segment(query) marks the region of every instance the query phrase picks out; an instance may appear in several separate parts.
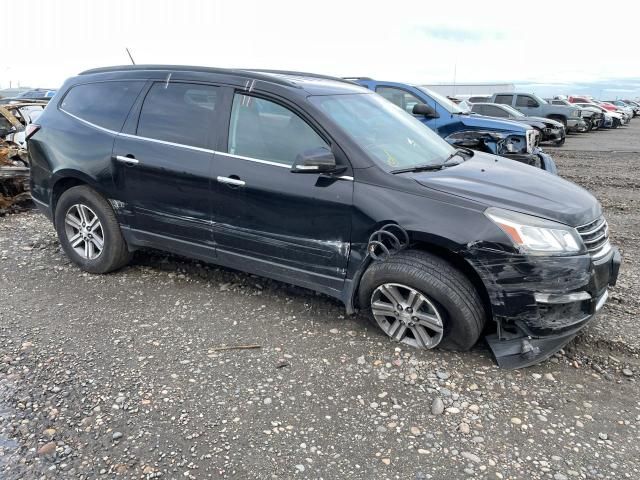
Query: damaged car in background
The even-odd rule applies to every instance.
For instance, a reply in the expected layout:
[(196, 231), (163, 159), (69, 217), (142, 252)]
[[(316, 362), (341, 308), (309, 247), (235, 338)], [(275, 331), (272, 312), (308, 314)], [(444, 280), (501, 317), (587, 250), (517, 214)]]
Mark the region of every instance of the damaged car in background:
[(68, 80), (27, 134), (31, 161), (31, 189), (38, 208), (52, 220), (65, 253), (78, 267), (93, 274), (111, 272), (126, 265), (135, 249), (152, 247), (312, 289), (343, 301), (349, 315), (361, 310), (386, 336), (411, 348), (469, 350), (485, 332), (499, 365), (509, 368), (525, 367), (549, 357), (574, 337), (606, 303), (609, 285), (615, 285), (621, 260), (617, 249), (610, 244), (608, 227), (599, 202), (587, 190), (546, 171), (493, 154), (450, 145), (418, 120), (423, 107), (414, 116), (365, 88), (340, 79), (304, 73), (153, 65), (92, 69)]
[(367, 77), (358, 78), (354, 77), (349, 79), (379, 94), (422, 122), (452, 145), (497, 155), (540, 168), (552, 173), (557, 173), (556, 165), (551, 156), (539, 149), (540, 135), (535, 129), (520, 123), (500, 119), (488, 118), (472, 115), (445, 97), (422, 86), (395, 82), (379, 81)]
[(541, 142), (551, 142), (557, 146), (565, 144), (566, 132), (563, 124), (551, 119), (540, 117), (529, 117), (507, 105), (488, 103), (475, 103), (471, 105), (471, 111), (477, 114), (491, 117), (504, 118), (526, 124), (536, 129), (541, 134)]
[(25, 125), (14, 115), (14, 111), (10, 110), (0, 104), (0, 216), (10, 212), (15, 212), (31, 200), (28, 187), (29, 173), (29, 163), (27, 150), (19, 144), (13, 141), (14, 137), (24, 135)]

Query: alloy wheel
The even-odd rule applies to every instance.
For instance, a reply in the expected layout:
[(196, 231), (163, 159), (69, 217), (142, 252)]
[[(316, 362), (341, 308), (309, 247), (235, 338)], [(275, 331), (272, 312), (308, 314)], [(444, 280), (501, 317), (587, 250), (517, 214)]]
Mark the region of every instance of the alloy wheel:
[(70, 245), (78, 255), (87, 260), (93, 260), (99, 257), (104, 248), (104, 234), (102, 225), (96, 213), (90, 208), (83, 204), (75, 204), (68, 209), (65, 218), (65, 232)]
[(428, 297), (411, 287), (395, 283), (387, 283), (375, 288), (371, 298), (371, 308), (373, 316), (380, 327), (388, 336), (397, 341), (417, 348), (428, 349), (436, 347), (443, 338), (443, 325), (442, 316), (438, 309)]

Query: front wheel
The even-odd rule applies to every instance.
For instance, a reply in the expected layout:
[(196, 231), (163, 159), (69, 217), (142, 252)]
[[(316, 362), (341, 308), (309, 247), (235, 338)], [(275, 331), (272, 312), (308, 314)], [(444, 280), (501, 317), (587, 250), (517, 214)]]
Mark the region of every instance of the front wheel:
[(441, 348), (453, 350), (468, 350), (477, 342), (483, 330), (486, 320), (484, 307), (476, 289), (467, 277), (450, 263), (434, 255), (418, 250), (408, 250), (395, 254), (383, 261), (374, 262), (363, 275), (359, 291), (359, 301), (362, 308), (368, 312), (370, 320), (392, 339), (409, 346), (424, 349)]
[(564, 145), (566, 138), (566, 137), (561, 138), (563, 139), (554, 142), (555, 147), (556, 146), (560, 146)]
[(87, 186), (76, 186), (64, 192), (56, 205), (54, 218), (56, 230), (63, 249), (69, 258), (83, 270), (92, 273), (106, 273), (122, 267), (130, 260), (130, 254), (128, 250), (113, 210), (107, 201), (94, 190)]

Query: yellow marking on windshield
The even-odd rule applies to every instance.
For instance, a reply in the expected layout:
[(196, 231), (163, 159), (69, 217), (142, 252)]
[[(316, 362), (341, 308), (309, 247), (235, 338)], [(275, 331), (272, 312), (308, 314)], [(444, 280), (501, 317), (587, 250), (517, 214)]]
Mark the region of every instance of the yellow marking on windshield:
[(387, 156), (386, 161), (390, 166), (397, 166), (398, 164), (397, 158), (396, 160), (386, 149), (382, 148), (382, 150), (386, 155)]

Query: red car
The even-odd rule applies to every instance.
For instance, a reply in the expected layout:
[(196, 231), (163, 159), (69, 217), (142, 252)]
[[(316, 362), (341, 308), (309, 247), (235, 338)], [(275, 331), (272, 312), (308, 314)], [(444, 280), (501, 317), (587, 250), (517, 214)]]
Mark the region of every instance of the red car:
[(620, 108), (610, 103), (602, 102), (596, 100), (591, 97), (569, 96), (567, 100), (571, 103), (595, 103), (599, 105), (609, 111), (616, 111)]

